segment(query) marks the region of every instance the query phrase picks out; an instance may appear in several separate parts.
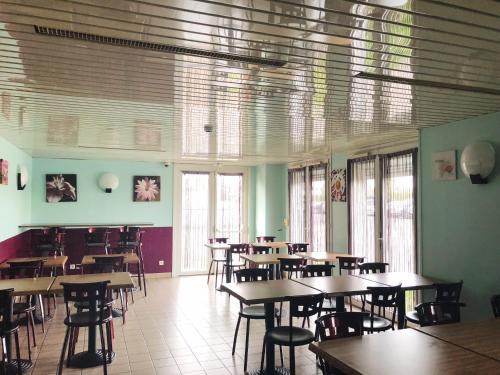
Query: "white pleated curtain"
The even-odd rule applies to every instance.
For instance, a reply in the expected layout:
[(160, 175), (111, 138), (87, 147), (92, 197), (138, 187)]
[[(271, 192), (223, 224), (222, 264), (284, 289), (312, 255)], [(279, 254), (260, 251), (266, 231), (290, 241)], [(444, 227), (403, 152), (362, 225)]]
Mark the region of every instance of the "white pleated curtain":
[(377, 260), (375, 252), (375, 157), (371, 157), (354, 160), (350, 160), (348, 165), (349, 171), (349, 206), (350, 248), (352, 255), (364, 257), (366, 262), (372, 262)]
[(216, 219), (216, 237), (228, 237), (228, 243), (240, 243), (241, 239), (243, 212), (243, 174), (228, 174), (218, 173), (216, 180), (216, 192), (217, 196), (216, 203), (217, 208)]
[(324, 164), (310, 166), (310, 237), (309, 241), (312, 250), (317, 251), (326, 251), (326, 188), (327, 166)]
[(306, 168), (300, 168), (298, 169), (290, 169), (288, 173), (289, 183), (289, 210), (290, 242), (306, 242)]
[(390, 271), (409, 272), (416, 272), (416, 168), (416, 149), (404, 152), (384, 155), (381, 158), (382, 192), (382, 231), (383, 235), (382, 248), (382, 259), (388, 263)]

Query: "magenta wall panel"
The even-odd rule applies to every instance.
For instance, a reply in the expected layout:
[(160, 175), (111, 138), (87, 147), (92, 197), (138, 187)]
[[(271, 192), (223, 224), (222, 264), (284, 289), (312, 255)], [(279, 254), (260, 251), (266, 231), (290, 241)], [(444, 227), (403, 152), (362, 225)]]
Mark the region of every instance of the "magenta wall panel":
[[(173, 227), (145, 227), (143, 241), (143, 253), (145, 269), (145, 273), (160, 273), (172, 271), (172, 246), (173, 242), (172, 233)], [(32, 231), (27, 231), (18, 235), (8, 239), (0, 243), (0, 262), (16, 257), (31, 256)], [(69, 258), (67, 265), (67, 273), (75, 272), (69, 270), (69, 264), (80, 264), (85, 251), (84, 235), (88, 229), (67, 229), (65, 241), (65, 253)], [(119, 229), (111, 229), (110, 239), (112, 247), (116, 246), (119, 236)], [(164, 266), (159, 265), (160, 260), (164, 260)]]

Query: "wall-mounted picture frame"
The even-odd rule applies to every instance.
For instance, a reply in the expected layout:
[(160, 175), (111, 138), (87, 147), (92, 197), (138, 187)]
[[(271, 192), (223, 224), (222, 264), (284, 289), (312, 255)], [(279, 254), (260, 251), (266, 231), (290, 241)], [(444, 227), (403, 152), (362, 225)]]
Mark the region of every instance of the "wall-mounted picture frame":
[(77, 202), (77, 174), (46, 174), (46, 200), (48, 203), (69, 202)]
[(160, 176), (133, 176), (133, 201), (138, 202), (147, 202), (160, 201), (161, 191), (161, 187)]
[(9, 165), (8, 160), (2, 159), (0, 159), (0, 184), (3, 185), (8, 185), (8, 167)]
[(346, 202), (346, 191), (347, 187), (346, 180), (346, 168), (340, 169), (333, 169), (331, 172), (331, 198), (332, 202)]
[(432, 179), (436, 181), (449, 180), (456, 180), (456, 150), (449, 150), (451, 151), (437, 152), (432, 154)]

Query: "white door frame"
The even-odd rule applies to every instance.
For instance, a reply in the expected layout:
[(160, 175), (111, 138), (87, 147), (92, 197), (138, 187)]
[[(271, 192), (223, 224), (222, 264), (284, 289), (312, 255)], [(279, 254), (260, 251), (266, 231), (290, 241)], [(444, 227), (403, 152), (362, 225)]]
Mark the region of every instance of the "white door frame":
[[(172, 276), (175, 277), (182, 275), (189, 275), (186, 273), (181, 273), (181, 244), (182, 238), (181, 234), (182, 222), (182, 172), (208, 172), (211, 176), (209, 181), (210, 197), (210, 201), (211, 205), (209, 209), (211, 213), (209, 216), (209, 237), (215, 236), (215, 208), (216, 196), (215, 175), (218, 173), (243, 173), (243, 210), (242, 231), (241, 235), (242, 241), (248, 241), (248, 234), (249, 178), (249, 168), (240, 166), (220, 166), (197, 164), (186, 164), (174, 163), (173, 214), (173, 223), (174, 227), (173, 236), (172, 267)], [(208, 252), (209, 250), (203, 244), (199, 244)]]

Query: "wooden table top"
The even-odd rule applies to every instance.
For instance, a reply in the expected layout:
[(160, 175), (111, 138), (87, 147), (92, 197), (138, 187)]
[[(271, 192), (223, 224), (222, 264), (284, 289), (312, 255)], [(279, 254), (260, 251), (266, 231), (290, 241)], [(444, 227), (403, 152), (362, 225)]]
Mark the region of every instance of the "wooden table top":
[(250, 244), (253, 246), (264, 246), (269, 247), (274, 249), (279, 248), (288, 248), (288, 244), (287, 242), (277, 241), (275, 242), (257, 242)]
[(212, 244), (208, 243), (204, 245), (209, 249), (220, 250), (226, 250), (230, 248), (230, 245), (225, 243), (214, 243)]
[(424, 374), (431, 375), (500, 374), (500, 362), (491, 359), (433, 337), (411, 329), (404, 329), (357, 337), (339, 339), (310, 344), (309, 349), (322, 357), (333, 366), (347, 374), (366, 375), (420, 375)]
[(94, 257), (102, 258), (113, 257), (123, 255), (124, 257), (124, 264), (138, 264), (140, 260), (136, 253), (126, 253), (124, 254), (109, 254), (89, 255), (85, 255), (82, 259), (81, 264), (85, 266), (86, 265), (95, 264)]
[(382, 284), (389, 286), (395, 286), (401, 284), (403, 289), (414, 290), (428, 289), (432, 289), (434, 283), (443, 282), (440, 280), (436, 279), (422, 276), (414, 273), (400, 272), (387, 272), (389, 273), (367, 274), (358, 274), (354, 276), (361, 278)]
[(61, 283), (65, 282), (68, 283), (89, 283), (103, 281), (110, 281), (110, 284), (108, 285), (108, 289), (113, 289), (130, 288), (134, 287), (132, 279), (128, 272), (116, 272), (112, 273), (90, 274), (76, 275), (72, 275), (58, 276), (52, 285), (50, 289), (51, 292), (62, 292), (63, 290)]
[(342, 257), (349, 256), (349, 254), (342, 253), (324, 252), (316, 252), (312, 251), (314, 252), (297, 252), (296, 255), (297, 255), (304, 258), (314, 260), (312, 261), (334, 262), (336, 261), (338, 257)]
[(243, 259), (247, 260), (251, 263), (257, 265), (275, 264), (279, 264), (279, 258), (286, 259), (301, 259), (299, 256), (287, 254), (243, 254), (239, 256)]
[(367, 280), (351, 275), (340, 275), (342, 276), (322, 277), (315, 277), (294, 279), (294, 281), (315, 289), (324, 293), (332, 297), (335, 296), (364, 294), (370, 293), (367, 288), (370, 287), (385, 286), (378, 283)]
[(38, 278), (28, 278), (10, 279), (6, 279), (0, 280), (0, 289), (7, 289), (14, 288), (13, 295), (15, 296), (19, 296), (41, 294), (46, 294), (53, 283), (55, 279), (54, 277), (40, 277)]
[(246, 304), (253, 304), (271, 302), (276, 302), (288, 300), (291, 297), (309, 296), (312, 295), (320, 294), (317, 290), (288, 279), (283, 279), (281, 280), (258, 281), (254, 282), (236, 283), (222, 284), (221, 289)]
[(485, 320), (435, 326), (423, 327), (414, 328), (419, 331), (482, 355), (487, 356), (500, 361), (500, 319)]
[(51, 256), (46, 257), (33, 257), (15, 258), (9, 259), (4, 262), (0, 265), (0, 269), (4, 269), (9, 267), (9, 264), (6, 262), (22, 262), (42, 260), (45, 259), (44, 268), (54, 268), (52, 267), (60, 268), (64, 268), (65, 265), (68, 259), (68, 256), (57, 256), (55, 257)]

